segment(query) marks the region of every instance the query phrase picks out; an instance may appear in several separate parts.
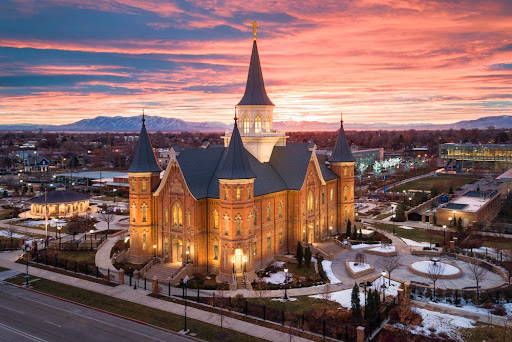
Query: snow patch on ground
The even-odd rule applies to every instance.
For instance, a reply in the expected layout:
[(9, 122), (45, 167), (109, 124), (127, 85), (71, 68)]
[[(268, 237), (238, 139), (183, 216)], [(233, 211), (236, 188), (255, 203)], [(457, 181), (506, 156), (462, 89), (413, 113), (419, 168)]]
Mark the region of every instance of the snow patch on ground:
[(404, 243), (409, 246), (416, 247), (429, 247), (430, 245), (430, 243), (428, 242), (419, 242), (412, 240), (404, 238), (401, 238)]
[[(271, 273), (269, 277), (264, 277), (260, 279), (265, 282), (275, 284), (284, 284), (285, 280), (285, 272), (283, 271), (278, 271), (280, 272), (272, 273)], [(291, 273), (289, 273), (289, 276), (291, 276)]]
[(414, 311), (421, 315), (423, 321), (421, 326), (414, 326), (410, 328), (410, 331), (415, 334), (419, 334), (427, 336), (434, 334), (444, 333), (454, 339), (461, 341), (462, 340), (457, 330), (460, 328), (473, 328), (475, 321), (467, 318), (449, 314), (441, 313), (420, 308), (413, 308)]
[(323, 260), (322, 262), (322, 266), (331, 284), (334, 284), (341, 283), (341, 282), (334, 274), (332, 270), (332, 261), (328, 260)]
[(408, 226), (402, 225), (398, 226), (403, 229), (410, 230), (414, 230), (415, 228)]
[(282, 298), (274, 298), (270, 300), (274, 301), (283, 302), (295, 301), (298, 299), (294, 297), (290, 297), (287, 299), (285, 299), (281, 297)]
[[(9, 231), (1, 230), (0, 231), (0, 236), (10, 238), (11, 236)], [(15, 233), (12, 233), (12, 238), (16, 238), (21, 239), (27, 238), (27, 236)]]
[(350, 268), (353, 272), (359, 272), (364, 271), (370, 268), (371, 267), (370, 265), (366, 263), (348, 262), (348, 264)]
[(360, 249), (370, 247), (377, 247), (381, 245), (379, 244), (370, 244), (360, 243), (362, 244), (353, 245), (352, 244), (351, 249)]
[(395, 252), (395, 246), (393, 245), (388, 245), (386, 246), (381, 246), (374, 248), (369, 249), (372, 251), (387, 253)]
[(283, 261), (274, 261), (272, 265), (272, 266), (277, 267), (285, 267), (283, 266), (287, 263)]
[[(309, 297), (321, 299), (326, 299), (326, 296), (330, 300), (338, 303), (342, 306), (347, 308), (351, 308), (351, 300), (352, 288), (344, 290), (333, 292), (327, 295), (323, 294), (318, 294)], [(397, 296), (397, 291), (401, 283), (392, 280), (390, 285), (388, 278), (380, 277), (373, 281), (372, 285), (367, 288), (377, 289), (380, 294), (384, 290), (386, 295)], [(360, 301), (361, 305), (365, 305), (365, 295), (364, 290), (360, 289), (359, 293)], [(385, 284), (385, 288), (383, 289), (382, 286), (383, 282)]]
[[(427, 260), (423, 260), (425, 261), (420, 261), (412, 263), (411, 267), (416, 270), (423, 273), (429, 273), (429, 268), (433, 263), (434, 262)], [(459, 273), (460, 272), (458, 268), (452, 265), (445, 263), (441, 262), (437, 262), (438, 265), (443, 265), (439, 267), (445, 266), (439, 274), (448, 276), (449, 275), (454, 275)]]
[[(33, 227), (44, 226), (45, 224), (45, 220), (30, 220), (20, 223), (24, 226)], [(66, 220), (58, 219), (51, 219), (47, 221), (49, 226), (57, 227), (61, 227), (65, 226), (67, 222)]]

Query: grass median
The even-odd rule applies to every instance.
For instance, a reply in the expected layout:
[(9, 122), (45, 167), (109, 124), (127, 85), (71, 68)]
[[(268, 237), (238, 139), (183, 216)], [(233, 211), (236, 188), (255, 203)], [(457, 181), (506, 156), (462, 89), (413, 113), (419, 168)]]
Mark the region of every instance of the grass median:
[[(180, 331), (183, 327), (183, 317), (175, 314), (145, 306), (94, 292), (63, 284), (42, 278), (31, 277), (32, 280), (39, 279), (36, 281), (31, 282), (31, 287), (35, 290), (61, 298), (99, 309), (129, 318), (134, 319), (162, 328), (173, 331)], [(216, 342), (257, 341), (266, 341), (248, 335), (231, 330), (221, 328), (215, 325), (192, 319), (187, 320), (188, 327), (196, 337), (204, 340)], [(8, 282), (19, 285), (24, 283), (24, 275), (19, 275), (7, 280)]]

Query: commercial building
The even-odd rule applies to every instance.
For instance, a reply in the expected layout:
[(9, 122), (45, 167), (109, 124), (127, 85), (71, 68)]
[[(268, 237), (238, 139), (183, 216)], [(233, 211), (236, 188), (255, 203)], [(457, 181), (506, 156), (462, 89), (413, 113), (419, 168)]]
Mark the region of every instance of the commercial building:
[(451, 170), (459, 172), (464, 171), (498, 172), (502, 172), (508, 169), (512, 168), (512, 144), (464, 144), (446, 143), (439, 146), (439, 156), (445, 163), (445, 168)]

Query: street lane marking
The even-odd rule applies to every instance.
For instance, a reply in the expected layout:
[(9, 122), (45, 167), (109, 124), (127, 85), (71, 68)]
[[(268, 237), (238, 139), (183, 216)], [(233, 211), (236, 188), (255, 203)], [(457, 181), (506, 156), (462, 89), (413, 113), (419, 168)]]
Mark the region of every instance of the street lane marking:
[(19, 335), (24, 337), (33, 341), (42, 342), (48, 342), (48, 341), (38, 337), (22, 331), (4, 324), (2, 323), (0, 323), (0, 327), (4, 328), (4, 329), (12, 332)]

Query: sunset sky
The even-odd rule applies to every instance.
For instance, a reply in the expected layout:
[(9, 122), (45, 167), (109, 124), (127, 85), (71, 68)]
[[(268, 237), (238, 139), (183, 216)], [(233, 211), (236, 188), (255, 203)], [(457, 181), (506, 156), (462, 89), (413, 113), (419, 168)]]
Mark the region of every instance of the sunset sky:
[(494, 115), (512, 115), (512, 0), (339, 0), (274, 1), (246, 0), (219, 1), (211, 0), (0, 0), (0, 124), (29, 122), (59, 124), (97, 116), (140, 115), (143, 106), (148, 114), (197, 121), (231, 121), (233, 108), (242, 96), (250, 57), (252, 36), (249, 21), (259, 21), (258, 44), (267, 91), (276, 106), (275, 120), (304, 120), (337, 121), (341, 110), (348, 123), (413, 123), (422, 122), (445, 123)]

